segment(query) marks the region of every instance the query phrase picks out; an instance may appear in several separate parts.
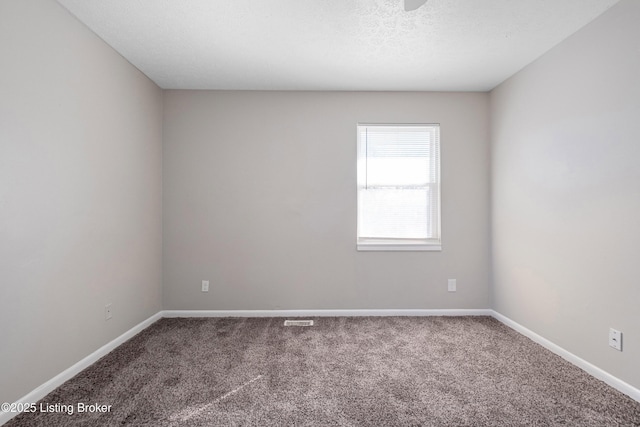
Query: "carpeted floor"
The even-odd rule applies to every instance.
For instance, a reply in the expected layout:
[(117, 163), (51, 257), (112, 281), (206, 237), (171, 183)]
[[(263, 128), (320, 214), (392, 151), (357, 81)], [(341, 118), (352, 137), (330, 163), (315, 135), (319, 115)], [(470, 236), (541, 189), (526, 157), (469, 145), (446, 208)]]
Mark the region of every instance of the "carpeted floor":
[[(316, 318), (314, 327), (284, 327), (282, 318), (162, 319), (47, 396), (41, 403), (53, 411), (23, 414), (10, 421), (7, 426), (145, 425), (152, 426), (485, 426), (640, 426), (640, 404), (620, 393), (490, 317), (363, 317), (359, 318)], [(77, 413), (77, 403), (111, 405), (108, 413)]]

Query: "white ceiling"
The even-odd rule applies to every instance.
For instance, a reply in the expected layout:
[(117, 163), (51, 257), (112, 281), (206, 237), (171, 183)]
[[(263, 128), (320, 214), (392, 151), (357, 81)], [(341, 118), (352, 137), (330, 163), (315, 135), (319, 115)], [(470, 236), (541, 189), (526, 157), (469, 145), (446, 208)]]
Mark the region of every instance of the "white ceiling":
[(384, 90), (483, 91), (490, 90), (612, 6), (619, 0), (431, 0), (414, 12), (405, 12), (401, 0), (57, 0), (123, 56), (163, 88), (180, 89), (315, 90)]

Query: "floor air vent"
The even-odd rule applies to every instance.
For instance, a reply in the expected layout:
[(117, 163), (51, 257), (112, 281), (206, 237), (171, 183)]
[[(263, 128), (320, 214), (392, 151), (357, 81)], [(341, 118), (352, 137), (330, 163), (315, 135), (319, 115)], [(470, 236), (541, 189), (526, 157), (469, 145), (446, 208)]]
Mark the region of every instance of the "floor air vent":
[(284, 322), (284, 326), (313, 326), (313, 320), (285, 320)]

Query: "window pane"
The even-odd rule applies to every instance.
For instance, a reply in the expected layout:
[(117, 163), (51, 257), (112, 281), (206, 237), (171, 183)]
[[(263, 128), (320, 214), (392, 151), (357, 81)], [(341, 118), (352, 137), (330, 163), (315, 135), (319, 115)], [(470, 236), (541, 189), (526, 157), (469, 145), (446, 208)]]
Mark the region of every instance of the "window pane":
[(424, 186), (430, 182), (429, 175), (430, 163), (428, 158), (424, 157), (375, 157), (368, 159), (366, 167), (366, 187), (377, 186), (394, 186), (398, 187), (407, 186)]
[(430, 238), (430, 234), (428, 217), (431, 212), (428, 205), (429, 195), (429, 189), (401, 189), (378, 188), (374, 189), (360, 189), (360, 204), (359, 209), (361, 217), (360, 228), (360, 237), (369, 238)]

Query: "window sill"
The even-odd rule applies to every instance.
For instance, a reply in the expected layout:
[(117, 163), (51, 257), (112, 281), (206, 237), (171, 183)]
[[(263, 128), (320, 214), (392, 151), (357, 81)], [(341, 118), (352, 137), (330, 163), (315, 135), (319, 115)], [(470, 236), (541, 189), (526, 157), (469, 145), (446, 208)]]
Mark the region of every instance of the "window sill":
[(396, 242), (357, 242), (357, 251), (441, 251), (442, 247), (440, 243), (424, 243), (426, 242), (414, 243), (400, 242), (394, 241)]

